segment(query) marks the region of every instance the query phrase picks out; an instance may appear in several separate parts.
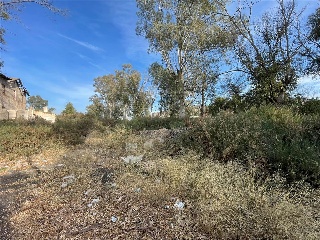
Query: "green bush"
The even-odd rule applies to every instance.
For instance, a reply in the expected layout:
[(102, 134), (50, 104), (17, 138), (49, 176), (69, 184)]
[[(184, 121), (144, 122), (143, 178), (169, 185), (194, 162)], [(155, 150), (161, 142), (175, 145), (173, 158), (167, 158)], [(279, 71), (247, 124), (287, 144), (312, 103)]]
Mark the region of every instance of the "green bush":
[(49, 145), (53, 142), (53, 137), (51, 131), (52, 125), (42, 119), (37, 119), (33, 121), (28, 121), (20, 119), (18, 120), (4, 120), (0, 122), (0, 152), (2, 156), (6, 156), (12, 159), (12, 158), (22, 156), (29, 156), (41, 152), (42, 149)]
[(168, 146), (173, 146), (172, 150), (183, 149), (192, 149), (205, 156), (209, 156), (213, 159), (225, 162), (233, 161), (237, 161), (247, 165), (253, 164), (261, 168), (263, 172), (267, 172), (271, 173), (280, 171), (286, 178), (290, 182), (305, 180), (316, 186), (320, 185), (320, 116), (306, 116), (295, 113), (287, 108), (264, 107), (257, 109), (252, 109), (249, 111), (236, 114), (231, 113), (221, 112), (214, 117), (204, 119), (184, 134), (181, 135), (180, 139), (170, 142)]
[(57, 139), (62, 141), (67, 144), (74, 145), (75, 145), (83, 143), (86, 137), (93, 128), (95, 123), (93, 118), (87, 115), (86, 115), (78, 113), (77, 114), (73, 114), (65, 115), (58, 116), (54, 124), (53, 125), (52, 131), (54, 135)]
[(310, 99), (306, 101), (299, 107), (299, 111), (303, 114), (320, 114), (320, 99)]
[(130, 129), (139, 131), (142, 130), (155, 130), (163, 128), (170, 129), (179, 128), (184, 126), (185, 124), (183, 119), (175, 118), (170, 118), (150, 117), (145, 117), (141, 118), (135, 118), (129, 121), (125, 121), (125, 126)]

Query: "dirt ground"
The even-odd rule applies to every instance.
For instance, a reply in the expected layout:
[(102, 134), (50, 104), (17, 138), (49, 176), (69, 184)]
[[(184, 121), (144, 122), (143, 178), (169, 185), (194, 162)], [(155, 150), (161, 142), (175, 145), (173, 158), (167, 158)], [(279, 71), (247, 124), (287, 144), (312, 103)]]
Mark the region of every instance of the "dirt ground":
[(13, 239), (14, 232), (14, 228), (10, 220), (10, 216), (14, 215), (18, 211), (22, 203), (28, 200), (28, 187), (30, 187), (30, 182), (32, 185), (32, 177), (39, 173), (40, 169), (50, 168), (55, 161), (56, 161), (55, 157), (60, 156), (64, 153), (65, 149), (55, 150), (51, 149), (40, 154), (34, 156), (30, 158), (20, 158), (15, 161), (6, 159), (0, 159), (0, 229), (0, 240), (6, 240)]
[(12, 238), (13, 232), (13, 228), (10, 223), (9, 219), (10, 215), (19, 209), (19, 203), (27, 196), (24, 196), (25, 186), (20, 182), (28, 178), (28, 175), (22, 172), (18, 171), (14, 171), (1, 176), (0, 177), (0, 230), (0, 239), (7, 240)]

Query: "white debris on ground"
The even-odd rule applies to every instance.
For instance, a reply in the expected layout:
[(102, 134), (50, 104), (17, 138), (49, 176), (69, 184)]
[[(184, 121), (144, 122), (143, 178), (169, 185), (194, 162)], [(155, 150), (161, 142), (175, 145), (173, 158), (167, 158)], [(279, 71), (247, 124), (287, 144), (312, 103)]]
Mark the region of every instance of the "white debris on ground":
[(84, 194), (85, 195), (89, 195), (92, 191), (92, 189), (88, 189)]
[(111, 220), (113, 223), (117, 222), (118, 218), (114, 216), (113, 217), (112, 215)]
[(66, 176), (62, 178), (63, 182), (61, 185), (62, 188), (64, 188), (71, 184), (75, 181), (75, 177), (72, 173), (71, 175)]
[(100, 198), (95, 198), (97, 199), (93, 199), (91, 202), (91, 203), (88, 204), (88, 207), (92, 207), (101, 201)]
[(144, 155), (132, 156), (134, 155), (130, 155), (126, 157), (121, 157), (121, 158), (125, 163), (132, 164), (138, 163), (142, 161)]
[(181, 210), (184, 208), (185, 204), (185, 203), (181, 201), (178, 199), (177, 199), (174, 205), (175, 208)]

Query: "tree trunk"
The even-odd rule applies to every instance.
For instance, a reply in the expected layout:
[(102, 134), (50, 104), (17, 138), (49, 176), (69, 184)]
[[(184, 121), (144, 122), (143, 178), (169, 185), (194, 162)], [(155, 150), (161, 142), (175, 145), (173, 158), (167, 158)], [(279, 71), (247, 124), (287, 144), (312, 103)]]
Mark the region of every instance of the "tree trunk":
[(178, 92), (179, 90), (179, 118), (185, 118), (186, 114), (185, 97), (185, 93), (184, 84), (183, 75), (181, 70), (178, 70), (178, 75), (177, 73), (179, 87)]

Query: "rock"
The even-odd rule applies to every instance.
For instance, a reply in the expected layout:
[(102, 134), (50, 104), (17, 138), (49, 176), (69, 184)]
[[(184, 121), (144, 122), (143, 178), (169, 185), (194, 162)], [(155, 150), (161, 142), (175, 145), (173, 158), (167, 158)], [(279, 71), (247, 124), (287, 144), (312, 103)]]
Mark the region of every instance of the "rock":
[(144, 155), (132, 156), (134, 155), (130, 155), (126, 157), (121, 157), (122, 160), (126, 163), (133, 164), (138, 163), (142, 161)]

